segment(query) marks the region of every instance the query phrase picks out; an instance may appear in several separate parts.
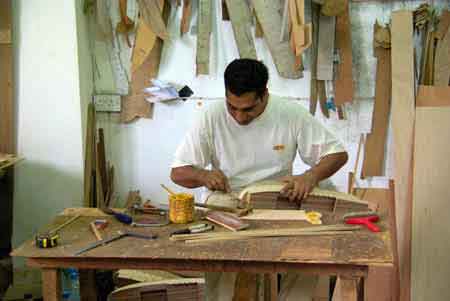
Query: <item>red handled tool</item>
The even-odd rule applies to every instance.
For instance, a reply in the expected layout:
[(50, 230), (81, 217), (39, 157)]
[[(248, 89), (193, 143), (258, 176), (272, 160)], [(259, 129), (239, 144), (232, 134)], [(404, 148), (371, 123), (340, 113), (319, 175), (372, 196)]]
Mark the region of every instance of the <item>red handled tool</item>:
[(378, 221), (379, 221), (379, 215), (375, 212), (370, 211), (368, 212), (361, 212), (349, 213), (344, 215), (344, 220), (346, 224), (359, 225), (363, 225), (367, 227), (371, 232), (380, 232), (380, 228), (375, 224), (374, 223)]

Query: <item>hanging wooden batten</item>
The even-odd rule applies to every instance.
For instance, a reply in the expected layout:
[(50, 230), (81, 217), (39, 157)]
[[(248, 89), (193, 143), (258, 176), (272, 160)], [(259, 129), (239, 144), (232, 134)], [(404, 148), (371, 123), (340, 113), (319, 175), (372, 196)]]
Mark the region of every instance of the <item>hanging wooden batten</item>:
[(437, 43), (435, 56), (434, 69), (434, 85), (439, 86), (448, 86), (450, 83), (450, 32), (449, 28), (450, 18), (450, 13), (448, 10), (444, 10), (441, 16), (439, 25), (435, 35), (437, 39)]
[(183, 1), (182, 16), (180, 26), (180, 33), (181, 35), (185, 34), (189, 31), (191, 18), (192, 3), (191, 0), (185, 0)]
[(313, 27), (312, 35), (311, 58), (311, 69), (310, 92), (310, 103), (309, 110), (312, 115), (315, 115), (318, 99), (317, 71), (318, 42), (319, 16), (318, 12), (319, 8), (312, 0), (310, 0), (311, 9), (312, 13), (311, 20), (312, 18), (312, 29)]
[[(374, 104), (374, 108), (372, 120), (372, 131), (367, 135), (367, 139), (365, 145), (365, 152), (362, 170), (362, 177), (377, 176), (382, 176), (385, 159), (385, 150), (390, 107), (391, 89), (391, 52), (390, 48), (378, 47), (374, 47), (374, 53), (377, 59), (375, 97)], [(375, 23), (374, 28), (374, 37), (377, 37), (376, 32), (383, 31), (382, 27)]]
[(336, 17), (332, 17), (320, 15), (319, 20), (318, 40), (317, 63), (317, 79), (322, 80), (333, 80), (333, 69), (335, 41), (335, 33)]
[(196, 70), (197, 75), (202, 74), (209, 74), (210, 47), (211, 24), (212, 24), (211, 16), (212, 10), (212, 4), (211, 0), (199, 0), (198, 19), (197, 32), (197, 54), (196, 58), (197, 72)]
[(280, 1), (264, 0), (252, 0), (256, 15), (262, 27), (267, 44), (278, 72), (281, 77), (289, 78), (293, 79), (300, 78), (303, 76), (301, 71), (295, 68), (296, 63), (295, 56), (290, 49), (289, 42), (287, 41), (280, 42), (280, 36), (282, 21), (281, 12), (282, 10)]
[(230, 17), (234, 34), (235, 39), (239, 52), (240, 58), (247, 58), (256, 59), (257, 57), (253, 39), (251, 31), (251, 25), (252, 21), (249, 7), (246, 1), (242, 1), (226, 0), (226, 3)]
[(399, 255), (400, 287), (400, 300), (410, 300), (411, 243), (411, 223), (412, 201), (412, 176), (414, 117), (415, 113), (414, 104), (414, 70), (413, 15), (412, 11), (397, 11), (392, 13), (391, 40), (392, 90), (392, 106), (391, 121), (393, 133), (394, 164), (395, 170), (394, 178), (395, 184), (396, 213)]
[(339, 62), (337, 69), (335, 83), (335, 97), (334, 101), (337, 107), (347, 102), (352, 102), (353, 98), (354, 88), (353, 84), (352, 63), (351, 27), (349, 12), (349, 5), (347, 0), (345, 5), (346, 9), (344, 13), (336, 17), (336, 46), (339, 57)]

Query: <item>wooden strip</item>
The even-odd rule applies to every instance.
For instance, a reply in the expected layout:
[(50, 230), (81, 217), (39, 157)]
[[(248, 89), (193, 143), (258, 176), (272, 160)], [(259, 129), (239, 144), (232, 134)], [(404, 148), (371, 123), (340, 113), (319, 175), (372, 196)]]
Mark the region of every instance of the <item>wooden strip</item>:
[(400, 282), (401, 291), (400, 294), (400, 300), (410, 300), (411, 238), (412, 182), (413, 143), (414, 121), (414, 71), (413, 26), (413, 15), (411, 11), (397, 11), (392, 13), (391, 47), (392, 51), (391, 59), (392, 69), (392, 108), (391, 119), (393, 134), (393, 144), (395, 164), (395, 172), (394, 176), (395, 182), (396, 217), (397, 225), (399, 256)]
[(131, 61), (132, 61), (131, 66), (131, 71), (132, 73), (136, 72), (150, 54), (150, 53), (154, 46), (157, 39), (156, 35), (150, 28), (144, 20), (143, 20), (141, 16), (138, 20), (138, 24), (136, 33), (136, 37), (135, 44), (133, 49)]
[(210, 41), (212, 17), (211, 15), (212, 9), (212, 5), (211, 0), (199, 0), (198, 18), (197, 31), (198, 31), (197, 38), (197, 54), (196, 59), (197, 71), (197, 75), (204, 74), (209, 74), (210, 48)]
[(450, 264), (448, 254), (450, 247), (450, 241), (444, 238), (442, 230), (449, 228), (450, 214), (448, 207), (448, 201), (450, 197), (450, 186), (448, 182), (450, 175), (450, 160), (448, 153), (450, 146), (450, 140), (437, 133), (450, 129), (450, 107), (418, 107), (416, 111), (414, 155), (413, 221), (412, 244), (412, 264), (411, 295), (414, 300), (450, 300), (450, 292), (447, 280), (450, 276), (450, 270), (443, 268)]
[(88, 103), (87, 123), (86, 132), (85, 151), (84, 174), (84, 190), (83, 203), (85, 207), (93, 207), (92, 190), (93, 178), (95, 174), (95, 147), (96, 135), (95, 108), (93, 103)]
[(11, 0), (3, 0), (0, 6), (0, 45), (3, 44), (11, 44), (12, 42), (12, 33), (11, 35), (12, 27), (12, 4)]
[(46, 301), (59, 301), (61, 296), (61, 284), (60, 275), (59, 271), (55, 268), (43, 268), (42, 271), (42, 291)]
[(435, 58), (434, 73), (434, 84), (438, 86), (448, 86), (450, 82), (450, 30), (447, 30), (447, 32), (443, 38), (443, 39), (439, 40), (436, 50)]
[(385, 160), (385, 152), (387, 131), (389, 120), (389, 116), (391, 92), (391, 53), (390, 49), (376, 48), (375, 53), (377, 58), (376, 83), (375, 91), (374, 110), (372, 120), (372, 131), (368, 134), (364, 149), (365, 151), (361, 177), (380, 176), (384, 175), (383, 170)]
[(92, 232), (98, 241), (102, 240), (103, 239), (94, 222), (91, 222), (89, 225)]
[(348, 1), (347, 0), (345, 13), (336, 17), (336, 45), (340, 58), (340, 62), (337, 68), (337, 73), (335, 81), (335, 99), (334, 99), (336, 106), (339, 106), (346, 102), (352, 102), (353, 98), (354, 88), (353, 84), (352, 63), (351, 28)]
[(160, 39), (165, 40), (169, 38), (169, 35), (166, 26), (165, 21), (162, 15), (163, 6), (160, 1), (150, 0), (138, 0), (140, 12), (142, 17), (150, 28)]
[(282, 11), (281, 4), (279, 1), (264, 0), (252, 0), (258, 20), (259, 20), (263, 30), (265, 39), (274, 61), (275, 65), (280, 76), (294, 79), (302, 77), (302, 72), (295, 68), (296, 63), (294, 55), (290, 49), (288, 41), (279, 42), (279, 37), (281, 30), (282, 21), (280, 12)]
[(263, 32), (261, 24), (258, 19), (255, 13), (255, 37), (260, 38), (264, 37), (263, 36)]
[(446, 34), (448, 31), (450, 24), (450, 12), (448, 9), (444, 9), (441, 14), (439, 21), (438, 27), (436, 31), (436, 35), (435, 35), (437, 39), (443, 39)]
[(229, 12), (233, 30), (239, 53), (240, 58), (246, 58), (257, 59), (256, 52), (251, 31), (251, 16), (249, 8), (247, 2), (243, 1), (226, 0), (227, 6)]
[(0, 120), (0, 152), (7, 153), (15, 153), (14, 132), (14, 103), (12, 87), (13, 75), (13, 50), (12, 45), (6, 44), (2, 44), (0, 47)]
[(334, 50), (336, 21), (336, 17), (331, 17), (320, 15), (319, 20), (318, 46), (317, 61), (317, 79), (322, 80), (333, 80), (333, 72)]
[(180, 26), (180, 33), (181, 35), (185, 34), (189, 32), (191, 18), (192, 4), (191, 0), (185, 0), (183, 1), (183, 5), (182, 16)]
[(431, 86), (419, 85), (416, 100), (416, 107), (437, 107), (450, 106), (450, 86)]
[(99, 144), (101, 143), (97, 143), (96, 154), (96, 166), (95, 183), (96, 201), (94, 205), (98, 208), (103, 208), (104, 206), (104, 194), (105, 196), (104, 188), (102, 185), (103, 181), (102, 178), (101, 167), (100, 162), (102, 161), (100, 152), (98, 151), (99, 149)]
[(310, 107), (309, 111), (314, 116), (317, 108), (318, 96), (317, 69), (318, 41), (318, 30), (317, 30), (319, 23), (319, 16), (318, 12), (319, 10), (319, 6), (310, 1), (312, 13), (312, 17), (311, 15), (313, 30), (312, 35), (311, 58), (311, 69), (310, 92)]

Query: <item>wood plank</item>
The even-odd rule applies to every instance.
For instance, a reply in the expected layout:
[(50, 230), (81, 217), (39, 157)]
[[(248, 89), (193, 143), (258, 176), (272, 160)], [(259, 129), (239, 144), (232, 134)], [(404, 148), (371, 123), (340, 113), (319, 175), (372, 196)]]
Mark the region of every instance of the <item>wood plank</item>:
[(79, 271), (79, 276), (80, 294), (81, 300), (86, 301), (97, 301), (97, 291), (95, 277), (95, 270), (91, 270), (81, 269)]
[(189, 32), (190, 24), (191, 20), (192, 4), (191, 0), (184, 0), (183, 3), (182, 16), (180, 26), (180, 33), (181, 35), (185, 34)]
[(0, 44), (0, 95), (1, 99), (0, 104), (0, 152), (7, 153), (15, 153), (14, 132), (14, 108), (13, 89), (12, 91), (13, 83), (13, 47), (9, 44)]
[(322, 80), (333, 80), (334, 51), (336, 22), (336, 17), (325, 16), (321, 14), (319, 18), (318, 42), (317, 65), (317, 79)]
[(209, 74), (210, 49), (210, 45), (212, 20), (212, 4), (211, 0), (199, 0), (197, 32), (197, 53), (196, 60), (197, 72), (196, 70), (197, 75), (204, 74)]
[(95, 147), (96, 135), (95, 108), (93, 103), (88, 103), (87, 124), (86, 132), (85, 151), (84, 174), (84, 189), (83, 202), (84, 206), (88, 207), (92, 207), (93, 205), (92, 191), (93, 187), (93, 178), (95, 174)]
[(400, 294), (400, 300), (410, 300), (411, 240), (412, 185), (413, 140), (414, 124), (414, 71), (413, 26), (413, 16), (411, 11), (397, 11), (392, 13), (391, 48), (392, 54), (391, 58), (392, 72), (392, 104), (391, 123), (392, 123), (395, 166), (395, 172), (394, 177), (395, 183), (396, 217), (397, 225), (399, 256), (400, 282), (401, 291)]
[(318, 98), (317, 69), (318, 41), (318, 30), (317, 30), (319, 23), (319, 6), (314, 3), (310, 1), (312, 13), (311, 19), (312, 23), (313, 30), (312, 34), (311, 57), (311, 69), (310, 92), (310, 106), (309, 110), (312, 115), (316, 115), (315, 114), (317, 108)]
[(372, 120), (372, 131), (368, 134), (364, 149), (365, 151), (361, 177), (381, 176), (384, 175), (383, 170), (385, 159), (385, 154), (387, 131), (389, 122), (389, 118), (391, 91), (391, 49), (377, 48), (374, 50), (377, 58), (376, 81), (374, 106), (374, 110)]
[(250, 11), (248, 4), (244, 1), (240, 1), (226, 0), (226, 3), (230, 17), (234, 34), (235, 39), (239, 52), (240, 58), (246, 58), (257, 59), (256, 52), (252, 35), (251, 30), (251, 23), (252, 23)]
[(264, 301), (277, 301), (278, 299), (278, 278), (277, 274), (264, 274)]
[(296, 64), (295, 56), (291, 50), (288, 41), (284, 41), (280, 42), (280, 36), (282, 21), (281, 10), (282, 12), (281, 4), (279, 1), (265, 0), (252, 0), (253, 5), (258, 19), (262, 27), (267, 44), (278, 72), (281, 77), (294, 79), (303, 77), (303, 73), (295, 68)]
[[(234, 289), (234, 295), (231, 301), (258, 301), (257, 290), (257, 274), (253, 273), (243, 272), (239, 272), (236, 277)], [(232, 19), (232, 13), (229, 5), (230, 16)]]
[(138, 0), (140, 12), (142, 17), (151, 29), (160, 39), (165, 40), (169, 38), (169, 35), (166, 27), (166, 23), (162, 15), (163, 8), (164, 4), (159, 1), (151, 0)]
[(144, 62), (149, 55), (154, 46), (157, 39), (156, 35), (142, 18), (141, 16), (138, 20), (138, 27), (137, 25), (135, 44), (133, 49), (131, 61), (132, 61), (131, 66), (131, 72), (134, 73)]
[(448, 181), (450, 177), (450, 160), (448, 154), (450, 147), (450, 140), (436, 133), (450, 130), (450, 107), (418, 107), (416, 111), (414, 154), (413, 220), (412, 249), (411, 300), (450, 300), (450, 292), (447, 281), (450, 277), (450, 271), (446, 268), (450, 263), (448, 253), (450, 246), (450, 241), (444, 238), (449, 234), (450, 211), (448, 209), (448, 201), (450, 197), (450, 187)]
[(317, 80), (317, 86), (319, 101), (320, 106), (322, 114), (327, 118), (329, 118), (329, 111), (326, 103), (327, 99), (326, 91), (325, 86), (325, 81), (319, 80)]
[(3, 44), (11, 44), (12, 42), (12, 4), (11, 0), (4, 0), (0, 5), (0, 45)]
[(431, 107), (450, 106), (450, 86), (431, 86), (419, 85), (416, 100), (416, 107)]
[(61, 291), (61, 282), (60, 275), (59, 271), (55, 268), (43, 268), (42, 271), (42, 284), (43, 296), (45, 296), (45, 301), (59, 301), (62, 292)]
[(347, 0), (345, 5), (347, 6), (345, 13), (336, 17), (336, 42), (335, 42), (340, 58), (340, 62), (337, 67), (335, 83), (335, 102), (336, 106), (339, 106), (346, 102), (352, 102), (353, 100), (354, 87), (353, 83), (352, 62), (351, 29), (348, 0)]

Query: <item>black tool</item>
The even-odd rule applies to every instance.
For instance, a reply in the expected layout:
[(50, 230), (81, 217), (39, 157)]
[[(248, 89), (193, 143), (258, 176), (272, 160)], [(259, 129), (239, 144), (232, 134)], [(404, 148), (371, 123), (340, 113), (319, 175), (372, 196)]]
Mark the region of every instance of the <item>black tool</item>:
[(150, 234), (152, 235), (147, 235), (139, 233), (137, 233), (129, 231), (118, 231), (118, 234), (109, 238), (104, 239), (91, 244), (84, 248), (76, 252), (74, 255), (77, 256), (88, 251), (98, 247), (101, 246), (105, 245), (109, 243), (122, 238), (128, 236), (145, 239), (156, 239), (158, 235)]
[(214, 229), (214, 227), (213, 225), (205, 224), (196, 224), (184, 229), (178, 230), (175, 231), (170, 234), (170, 236), (175, 235), (183, 234), (187, 234), (200, 233), (210, 231)]

